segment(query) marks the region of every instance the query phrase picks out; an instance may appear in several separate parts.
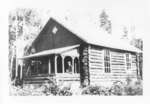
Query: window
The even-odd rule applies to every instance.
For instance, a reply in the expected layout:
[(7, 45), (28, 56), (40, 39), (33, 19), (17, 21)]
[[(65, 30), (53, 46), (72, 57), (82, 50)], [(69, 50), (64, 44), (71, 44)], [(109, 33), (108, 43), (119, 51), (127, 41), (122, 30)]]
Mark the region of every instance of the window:
[(76, 73), (80, 73), (79, 68), (79, 64), (77, 56), (74, 60), (74, 72)]
[(105, 71), (106, 73), (110, 73), (110, 51), (106, 49), (104, 52), (104, 65)]
[(55, 25), (55, 27), (53, 27), (52, 32), (53, 34), (57, 34), (55, 33), (59, 30), (58, 29)]
[(65, 73), (72, 73), (72, 58), (70, 56), (66, 56), (64, 60), (64, 65)]
[(131, 61), (129, 53), (127, 53), (126, 56), (126, 62), (127, 70), (131, 69)]

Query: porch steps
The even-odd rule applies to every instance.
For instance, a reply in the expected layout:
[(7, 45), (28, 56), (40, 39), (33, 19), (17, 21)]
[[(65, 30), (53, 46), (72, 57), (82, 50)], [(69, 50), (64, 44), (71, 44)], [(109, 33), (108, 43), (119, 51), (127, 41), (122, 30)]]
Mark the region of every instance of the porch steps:
[(40, 84), (45, 83), (49, 81), (49, 78), (47, 77), (32, 77), (30, 78), (29, 76), (28, 78), (24, 78), (23, 81), (24, 84)]

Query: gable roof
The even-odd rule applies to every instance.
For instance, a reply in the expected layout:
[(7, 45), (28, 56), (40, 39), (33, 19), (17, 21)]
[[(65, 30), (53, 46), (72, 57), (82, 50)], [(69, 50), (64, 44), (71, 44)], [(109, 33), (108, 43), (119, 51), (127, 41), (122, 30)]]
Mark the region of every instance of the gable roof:
[(70, 21), (66, 21), (62, 19), (55, 17), (50, 17), (54, 20), (63, 26), (70, 31), (76, 35), (81, 39), (87, 43), (90, 44), (106, 47), (111, 48), (127, 51), (134, 52), (138, 52), (138, 53), (142, 52), (142, 51), (131, 45), (118, 38), (113, 36), (113, 34), (109, 34), (104, 31), (100, 30), (99, 26), (95, 25), (97, 24), (91, 24), (93, 23), (83, 21), (81, 24), (81, 22), (79, 23), (70, 23)]

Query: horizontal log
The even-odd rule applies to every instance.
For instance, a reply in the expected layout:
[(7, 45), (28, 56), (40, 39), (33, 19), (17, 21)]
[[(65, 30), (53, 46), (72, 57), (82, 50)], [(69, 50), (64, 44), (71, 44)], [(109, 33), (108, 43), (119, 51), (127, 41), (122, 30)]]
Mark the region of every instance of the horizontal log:
[(89, 54), (89, 57), (94, 58), (100, 58), (104, 59), (104, 56), (100, 55), (97, 55)]
[(90, 64), (89, 67), (103, 67), (103, 65), (101, 64)]
[(89, 63), (99, 63), (103, 64), (105, 62), (102, 60), (93, 60), (89, 59)]
[(111, 60), (117, 60), (124, 61), (126, 59), (122, 58), (117, 58), (111, 57)]
[(100, 52), (104, 53), (103, 52), (103, 50), (102, 49), (98, 49), (90, 48), (89, 51)]
[(95, 54), (102, 55), (103, 53), (99, 51), (91, 51), (90, 49), (89, 54)]
[(117, 71), (119, 70), (111, 70), (111, 73), (115, 73), (124, 74), (128, 73), (126, 71), (121, 69), (122, 70)]
[(112, 68), (111, 71), (114, 72), (119, 72), (126, 71), (126, 69), (124, 68), (119, 68), (121, 69), (117, 68), (119, 69), (115, 68)]
[(102, 58), (96, 58), (90, 57), (89, 60), (94, 61), (94, 60), (99, 61), (104, 61), (104, 59)]
[(117, 52), (111, 51), (111, 54), (120, 55), (124, 55), (124, 53)]
[(89, 64), (100, 64), (101, 65), (105, 63), (103, 61), (95, 60), (89, 60)]
[(121, 70), (121, 69), (125, 70), (127, 68), (125, 67), (111, 67), (112, 70)]
[(122, 66), (126, 64), (124, 63), (111, 63), (111, 65), (122, 65)]
[(121, 56), (117, 55), (112, 55), (111, 53), (111, 57), (118, 58), (124, 58), (124, 56), (120, 55)]
[(90, 67), (90, 70), (94, 69), (95, 71), (95, 69), (99, 70), (103, 70), (103, 68), (101, 67)]
[(100, 54), (89, 53), (89, 56), (94, 57), (104, 57), (104, 55)]
[(111, 63), (125, 63), (125, 61), (121, 61), (115, 60), (111, 60)]
[(111, 65), (110, 63), (111, 67), (125, 67), (127, 65), (124, 63), (111, 63)]

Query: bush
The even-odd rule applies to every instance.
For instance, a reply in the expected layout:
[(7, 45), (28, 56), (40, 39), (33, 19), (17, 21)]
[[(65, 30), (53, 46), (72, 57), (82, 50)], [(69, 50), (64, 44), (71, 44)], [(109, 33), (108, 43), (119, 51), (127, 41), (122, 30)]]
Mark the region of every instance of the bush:
[(16, 86), (22, 86), (23, 82), (24, 81), (20, 80), (18, 77), (14, 79), (13, 84)]
[(10, 95), (17, 96), (41, 96), (46, 94), (42, 93), (42, 90), (40, 88), (36, 89), (28, 88), (22, 88), (18, 86), (17, 87), (12, 85), (10, 88)]
[(141, 80), (137, 80), (139, 81), (135, 81), (133, 85), (131, 83), (127, 84), (124, 88), (124, 91), (126, 95), (133, 95), (131, 96), (136, 95), (142, 95), (143, 93), (143, 89), (142, 85)]
[(90, 86), (86, 87), (84, 90), (83, 88), (82, 95), (106, 95), (104, 96), (110, 95), (110, 93), (109, 89), (104, 87), (98, 86)]
[(123, 93), (124, 89), (124, 86), (122, 82), (121, 81), (118, 81), (114, 82), (110, 90), (112, 96), (113, 95), (119, 95), (117, 96), (123, 95), (124, 91)]
[(60, 89), (58, 93), (58, 95), (63, 96), (70, 96), (74, 94), (71, 92), (71, 88), (69, 87), (65, 87), (61, 89)]
[(69, 87), (64, 87), (61, 89), (60, 90), (60, 86), (56, 85), (53, 81), (51, 81), (47, 82), (43, 87), (45, 87), (43, 89), (43, 93), (46, 95), (55, 95), (66, 96), (70, 96), (74, 93), (71, 92), (71, 88)]
[(83, 95), (87, 94), (92, 95), (99, 95), (100, 94), (99, 87), (100, 86), (89, 86), (83, 90), (82, 93)]
[(138, 95), (142, 95), (143, 93), (142, 83), (141, 80), (136, 81), (134, 82), (129, 78), (127, 78), (127, 82), (126, 84), (120, 81), (117, 81), (113, 83), (112, 87), (109, 88), (100, 86), (89, 86), (83, 89), (82, 94), (83, 95), (105, 95), (103, 96), (115, 95), (119, 96), (126, 95), (135, 95), (133, 96)]
[[(93, 86), (91, 85), (84, 88), (78, 90), (82, 92), (79, 94), (86, 95), (101, 95), (106, 96), (115, 95), (119, 96), (124, 95), (128, 95), (133, 96), (138, 95), (142, 95), (143, 93), (142, 81), (140, 80), (138, 80), (134, 82), (129, 78), (127, 78), (127, 83), (125, 84), (120, 81), (118, 81), (114, 82), (112, 86), (110, 88), (99, 86)], [(51, 95), (68, 96), (70, 96), (74, 94), (73, 91), (75, 90), (71, 90), (71, 86), (65, 87), (56, 85), (56, 83), (54, 81), (50, 80), (47, 82), (45, 82), (45, 84), (37, 87), (36, 89), (34, 85), (32, 85), (32, 84), (26, 87), (17, 86), (13, 86), (13, 85), (10, 87), (11, 95), (22, 96), (27, 96), (31, 95), (32, 96)]]
[(50, 80), (44, 84), (43, 89), (43, 93), (47, 95), (53, 94), (51, 95), (57, 95), (57, 94), (59, 90), (58, 86), (52, 81)]

